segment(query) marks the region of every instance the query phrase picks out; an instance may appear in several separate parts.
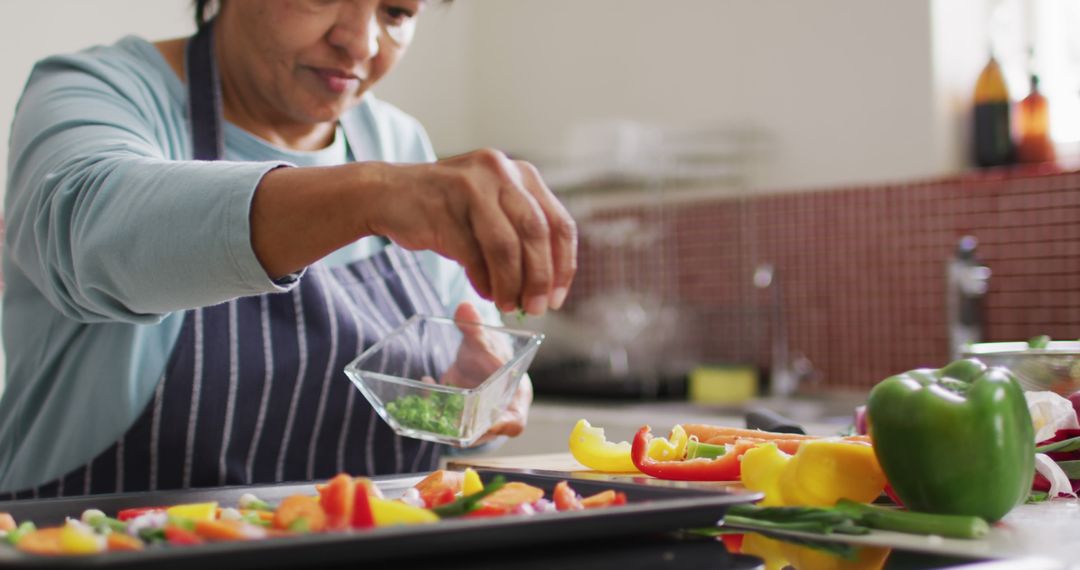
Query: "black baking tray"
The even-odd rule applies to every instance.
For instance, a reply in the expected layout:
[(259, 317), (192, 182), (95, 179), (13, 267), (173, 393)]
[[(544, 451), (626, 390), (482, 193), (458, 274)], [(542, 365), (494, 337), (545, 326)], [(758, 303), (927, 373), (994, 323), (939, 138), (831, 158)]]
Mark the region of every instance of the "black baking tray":
[[(572, 480), (572, 486), (579, 494), (588, 495), (608, 489), (626, 492), (628, 505), (603, 509), (493, 518), (445, 520), (431, 525), (389, 527), (357, 532), (313, 534), (246, 542), (222, 542), (190, 547), (159, 547), (137, 552), (119, 552), (77, 557), (43, 557), (24, 554), (11, 548), (0, 547), (0, 569), (147, 567), (190, 570), (195, 564), (207, 567), (256, 568), (341, 565), (384, 560), (401, 560), (512, 548), (651, 535), (669, 530), (716, 525), (729, 506), (759, 499), (761, 494), (718, 490), (642, 485), (624, 482)], [(124, 508), (167, 505), (215, 500), (226, 506), (236, 504), (241, 494), (251, 492), (272, 503), (292, 494), (315, 494), (312, 484), (233, 487), (0, 502), (0, 512), (10, 512), (17, 521), (32, 520), (40, 527), (61, 524), (66, 516), (78, 517), (87, 508), (97, 508), (111, 515)], [(543, 488), (549, 497), (555, 485), (565, 477), (491, 470), (478, 470), (485, 481), (500, 473), (510, 481), (519, 481)], [(420, 479), (413, 477), (376, 478), (380, 488), (393, 497)]]

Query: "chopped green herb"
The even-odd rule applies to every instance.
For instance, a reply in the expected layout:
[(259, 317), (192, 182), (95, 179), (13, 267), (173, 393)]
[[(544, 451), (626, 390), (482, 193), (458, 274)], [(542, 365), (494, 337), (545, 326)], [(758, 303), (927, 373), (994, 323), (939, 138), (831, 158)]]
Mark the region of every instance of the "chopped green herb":
[(1046, 349), (1048, 346), (1051, 339), (1048, 335), (1038, 335), (1028, 340), (1028, 345), (1029, 349)]
[(1049, 496), (1048, 492), (1040, 491), (1034, 491), (1034, 490), (1030, 492), (1028, 497), (1026, 501), (1027, 504), (1035, 504), (1044, 502), (1048, 500)]
[(434, 392), (427, 396), (411, 395), (405, 396), (389, 402), (386, 406), (388, 414), (404, 427), (449, 436), (457, 436), (459, 432), (460, 420), (464, 407), (465, 399), (462, 394)]

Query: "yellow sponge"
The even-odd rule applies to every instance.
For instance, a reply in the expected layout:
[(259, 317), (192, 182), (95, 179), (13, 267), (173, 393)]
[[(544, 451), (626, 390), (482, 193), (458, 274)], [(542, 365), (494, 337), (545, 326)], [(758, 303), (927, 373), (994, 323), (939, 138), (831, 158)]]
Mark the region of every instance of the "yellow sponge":
[(758, 379), (758, 373), (755, 367), (747, 365), (704, 365), (696, 368), (691, 371), (688, 378), (688, 391), (689, 399), (694, 402), (708, 404), (728, 404), (744, 402), (757, 397)]

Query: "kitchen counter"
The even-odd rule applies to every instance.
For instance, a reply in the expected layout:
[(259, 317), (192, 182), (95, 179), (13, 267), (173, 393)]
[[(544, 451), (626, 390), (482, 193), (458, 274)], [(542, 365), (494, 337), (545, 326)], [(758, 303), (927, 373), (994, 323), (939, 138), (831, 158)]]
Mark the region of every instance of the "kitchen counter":
[[(1023, 560), (1025, 564), (1015, 568), (1080, 568), (1080, 499), (1059, 499), (1049, 502), (1019, 506), (992, 528), (987, 537), (979, 540), (949, 539), (937, 536), (922, 536), (876, 530), (865, 536), (836, 535), (827, 537), (800, 533), (790, 533), (794, 537), (863, 546), (878, 546), (915, 552), (982, 559)], [(451, 468), (472, 467), (517, 470), (526, 470), (591, 479), (602, 478), (614, 480), (634, 479), (634, 475), (609, 475), (592, 471), (577, 463), (569, 453), (565, 452), (515, 456), (461, 458), (450, 461)], [(705, 484), (727, 490), (742, 490), (739, 484)]]
[(745, 427), (744, 412), (755, 407), (770, 408), (800, 423), (808, 433), (815, 435), (835, 435), (851, 426), (854, 407), (862, 402), (861, 395), (841, 393), (825, 397), (778, 399), (760, 399), (747, 404), (716, 406), (703, 406), (681, 401), (604, 401), (537, 398), (530, 411), (528, 427), (521, 436), (507, 440), (500, 445), (483, 451), (483, 456), (509, 456), (565, 452), (570, 431), (579, 419), (585, 418), (593, 425), (603, 427), (611, 440), (629, 440), (642, 424), (650, 424), (656, 433), (666, 433), (675, 424), (698, 423)]
[[(528, 428), (523, 435), (485, 453), (452, 458), (451, 465), (572, 473), (576, 476), (622, 478), (627, 476), (600, 475), (579, 465), (567, 452), (567, 438), (575, 422), (582, 418), (604, 428), (611, 440), (629, 439), (641, 424), (651, 424), (656, 432), (665, 432), (676, 423), (705, 423), (742, 427), (745, 423), (737, 408), (714, 408), (697, 406), (683, 402), (626, 402), (610, 403), (541, 399), (533, 405)], [(877, 531), (865, 536), (829, 537), (825, 539), (859, 545), (882, 546), (920, 552), (963, 557), (1024, 560), (1017, 568), (1080, 568), (1080, 563), (1070, 566), (1080, 559), (1080, 499), (1059, 499), (1045, 503), (1019, 506), (993, 528), (986, 538), (979, 540), (960, 540)], [(821, 400), (804, 400), (807, 413), (797, 418), (810, 435), (834, 435), (846, 429), (852, 420), (850, 415), (822, 413)], [(853, 409), (857, 401), (849, 396), (841, 396), (827, 408), (838, 412)], [(800, 401), (786, 403), (786, 412), (798, 411)], [(800, 413), (787, 413), (794, 418)], [(803, 538), (822, 538), (807, 535)]]

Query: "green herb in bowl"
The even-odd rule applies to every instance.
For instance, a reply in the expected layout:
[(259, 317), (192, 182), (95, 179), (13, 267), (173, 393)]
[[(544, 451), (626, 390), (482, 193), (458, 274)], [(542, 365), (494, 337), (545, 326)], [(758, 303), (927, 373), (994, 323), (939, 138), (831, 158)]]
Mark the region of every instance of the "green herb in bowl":
[(464, 396), (460, 394), (435, 392), (428, 396), (408, 395), (386, 403), (387, 413), (397, 421), (401, 426), (412, 429), (454, 437), (458, 435), (460, 427), (459, 425), (465, 402)]

